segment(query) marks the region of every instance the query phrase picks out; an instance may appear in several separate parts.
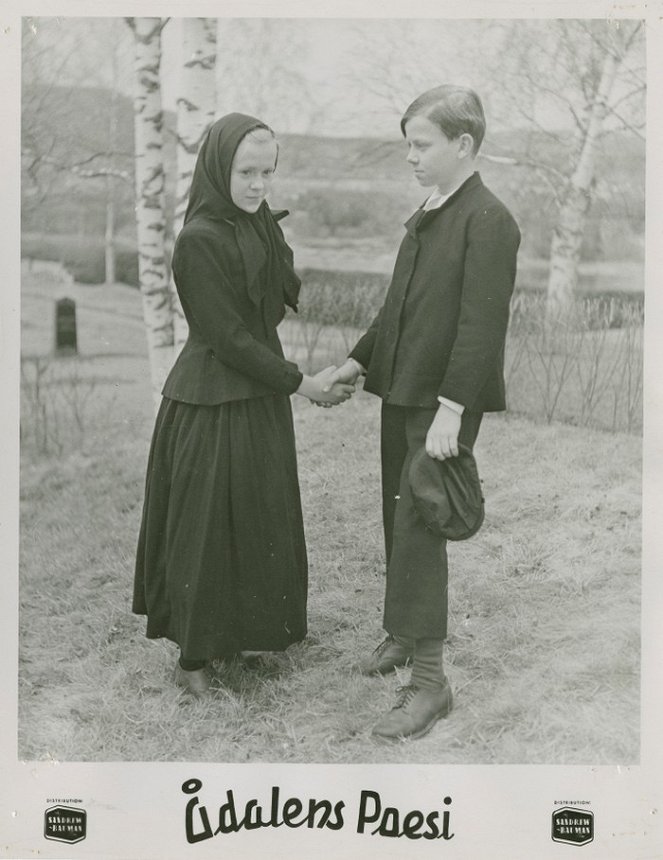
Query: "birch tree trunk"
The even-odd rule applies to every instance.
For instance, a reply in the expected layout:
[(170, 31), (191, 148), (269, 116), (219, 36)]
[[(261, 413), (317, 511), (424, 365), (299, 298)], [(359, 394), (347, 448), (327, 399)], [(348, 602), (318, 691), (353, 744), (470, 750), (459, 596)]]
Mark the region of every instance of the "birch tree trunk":
[[(216, 101), (215, 69), (216, 65), (216, 19), (206, 18), (187, 18), (182, 20), (182, 53), (183, 61), (180, 80), (180, 95), (177, 101), (177, 177), (173, 237), (177, 236), (183, 224), (196, 157), (205, 134), (214, 120)], [(174, 354), (178, 354), (188, 335), (188, 329), (174, 284), (171, 277), (171, 301), (173, 310)]]
[[(115, 200), (115, 190), (113, 178), (109, 176), (105, 180), (106, 203), (106, 218), (104, 243), (105, 265), (105, 284), (109, 286), (116, 282), (116, 273), (115, 228), (116, 217)], [(115, 48), (111, 55), (112, 81), (110, 95), (110, 107), (108, 119), (108, 162), (111, 163), (114, 158), (117, 146), (118, 106), (118, 58)]]
[(616, 41), (605, 49), (598, 86), (588, 112), (588, 117), (580, 143), (577, 163), (565, 186), (551, 244), (549, 277), (547, 287), (546, 314), (548, 322), (568, 318), (572, 308), (576, 291), (580, 253), (585, 230), (587, 214), (591, 203), (595, 172), (595, 158), (597, 143), (609, 110), (609, 100), (625, 51), (624, 42), (620, 44)]
[(116, 280), (115, 235), (115, 217), (114, 186), (111, 178), (107, 177), (105, 182), (106, 192), (106, 201), (105, 236), (104, 240), (105, 260), (105, 281), (106, 287), (114, 284)]
[(161, 54), (161, 35), (162, 23), (160, 18), (133, 18), (136, 51), (135, 58), (135, 93), (134, 102), (136, 210), (140, 287), (143, 301), (143, 314), (146, 329), (153, 395), (156, 407), (160, 400), (160, 392), (173, 360), (173, 332), (172, 313), (169, 292), (169, 275), (165, 252), (165, 224), (163, 146), (163, 118), (159, 75)]

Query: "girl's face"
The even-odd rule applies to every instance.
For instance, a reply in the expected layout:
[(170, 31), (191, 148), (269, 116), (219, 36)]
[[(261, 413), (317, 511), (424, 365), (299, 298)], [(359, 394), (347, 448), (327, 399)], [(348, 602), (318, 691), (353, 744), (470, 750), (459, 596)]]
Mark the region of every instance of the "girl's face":
[(235, 153), (231, 169), (230, 184), (230, 192), (233, 203), (242, 210), (251, 214), (256, 212), (269, 191), (275, 170), (277, 155), (277, 142), (272, 138), (260, 140), (248, 135), (240, 143)]
[(466, 167), (468, 154), (471, 155), (472, 138), (468, 135), (462, 135), (454, 141), (447, 138), (440, 128), (425, 117), (419, 115), (411, 118), (405, 125), (405, 139), (408, 147), (407, 162), (412, 165), (416, 180), (424, 187), (437, 186), (443, 194), (452, 191)]

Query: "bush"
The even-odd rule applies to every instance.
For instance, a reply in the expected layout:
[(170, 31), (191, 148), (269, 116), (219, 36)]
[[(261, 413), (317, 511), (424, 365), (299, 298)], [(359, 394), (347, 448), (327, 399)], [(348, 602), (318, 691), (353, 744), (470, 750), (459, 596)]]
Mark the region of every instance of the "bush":
[(373, 189), (365, 191), (329, 187), (325, 188), (309, 189), (298, 195), (292, 206), (301, 231), (305, 235), (359, 238), (400, 235), (403, 222), (410, 214), (407, 206), (399, 196)]
[[(583, 319), (583, 326), (589, 330), (616, 329), (633, 325), (635, 319), (641, 326), (644, 315), (644, 293), (613, 290), (607, 290), (601, 293), (583, 292), (577, 297), (574, 315)], [(511, 328), (524, 332), (540, 326), (543, 317), (546, 300), (546, 290), (539, 287), (529, 288), (520, 288), (515, 291), (511, 304)]]
[[(642, 293), (616, 292), (580, 295), (567, 325), (550, 326), (545, 317), (546, 294), (543, 289), (517, 289), (512, 301), (511, 318), (507, 340), (505, 370), (510, 408), (539, 420), (558, 420), (615, 431), (638, 432), (642, 424), (642, 339), (644, 304)], [(388, 277), (378, 274), (307, 269), (302, 272), (303, 283), (296, 329), (304, 350), (304, 360), (309, 371), (335, 360), (353, 345), (381, 307), (388, 284)]]
[[(105, 281), (105, 252), (103, 239), (84, 236), (27, 234), (22, 237), (21, 246), (22, 257), (59, 262), (68, 270), (77, 282), (85, 284), (99, 284)], [(137, 252), (134, 246), (125, 241), (116, 240), (116, 278), (120, 282), (135, 286), (139, 286)]]
[(315, 321), (324, 325), (347, 326), (360, 328), (369, 324), (381, 306), (389, 283), (389, 278), (382, 274), (359, 272), (326, 271), (311, 269), (305, 269), (300, 272), (302, 279), (302, 289), (300, 298), (299, 317), (308, 321)]
[(608, 296), (585, 296), (579, 298), (567, 320), (547, 321), (545, 293), (533, 291), (514, 295), (506, 352), (505, 370), (510, 407), (521, 413), (550, 422), (555, 420), (616, 431), (638, 432), (642, 425), (643, 355), (642, 345), (643, 325), (642, 297), (628, 295), (620, 299)]

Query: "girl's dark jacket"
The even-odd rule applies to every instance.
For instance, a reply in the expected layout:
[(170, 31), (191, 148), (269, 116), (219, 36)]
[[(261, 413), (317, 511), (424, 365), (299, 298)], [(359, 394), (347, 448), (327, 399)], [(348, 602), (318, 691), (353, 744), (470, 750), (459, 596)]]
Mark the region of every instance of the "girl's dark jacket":
[(235, 234), (236, 226), (231, 220), (202, 217), (192, 217), (184, 226), (178, 236), (173, 257), (173, 274), (182, 306), (189, 328), (189, 336), (161, 392), (168, 398), (188, 403), (207, 405), (280, 393), (291, 394), (299, 387), (303, 376), (295, 364), (285, 359), (276, 328), (285, 311), (283, 291), (275, 289), (273, 284), (264, 283), (260, 300), (250, 294), (247, 283), (245, 268)]
[(364, 389), (395, 405), (437, 408), (439, 395), (456, 402), (474, 412), (497, 411), (505, 409), (504, 347), (520, 237), (518, 226), (506, 207), (485, 187), (478, 173), (474, 173), (440, 208), (424, 212), (421, 208), (406, 224), (406, 232), (397, 257), (392, 279), (383, 307), (350, 354), (367, 369)]

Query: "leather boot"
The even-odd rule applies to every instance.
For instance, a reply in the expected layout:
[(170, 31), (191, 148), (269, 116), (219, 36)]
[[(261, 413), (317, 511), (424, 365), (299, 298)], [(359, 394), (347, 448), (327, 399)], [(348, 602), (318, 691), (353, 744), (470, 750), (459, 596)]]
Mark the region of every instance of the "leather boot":
[(452, 692), (448, 683), (443, 687), (432, 689), (421, 689), (411, 685), (399, 688), (400, 697), (393, 709), (389, 712), (373, 727), (372, 734), (375, 738), (392, 740), (409, 739), (417, 739), (427, 734), (439, 719), (446, 716), (452, 708)]
[(363, 674), (368, 675), (385, 674), (391, 672), (398, 666), (404, 666), (409, 663), (414, 653), (414, 640), (406, 637), (396, 636), (389, 634), (381, 644), (367, 657), (360, 662), (360, 669)]
[(414, 657), (410, 685), (399, 689), (401, 695), (394, 708), (379, 721), (373, 729), (373, 735), (380, 738), (392, 739), (419, 738), (428, 733), (439, 719), (446, 716), (451, 710), (453, 702), (452, 692), (443, 669), (443, 639), (424, 638), (416, 640), (414, 644)]

